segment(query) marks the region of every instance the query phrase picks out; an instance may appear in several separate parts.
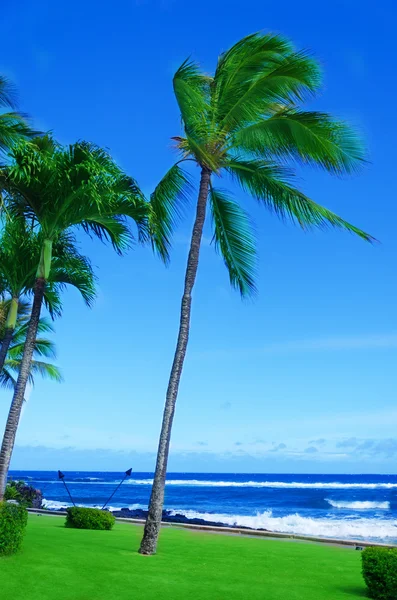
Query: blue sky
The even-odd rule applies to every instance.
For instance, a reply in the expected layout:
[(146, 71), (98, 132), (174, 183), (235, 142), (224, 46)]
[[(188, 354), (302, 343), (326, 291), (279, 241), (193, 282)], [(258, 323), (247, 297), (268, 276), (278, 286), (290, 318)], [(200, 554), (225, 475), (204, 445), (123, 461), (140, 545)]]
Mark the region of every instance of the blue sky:
[[(108, 147), (119, 162), (149, 193), (173, 161), (170, 137), (179, 133), (179, 118), (171, 84), (173, 72), (189, 54), (211, 72), (218, 54), (240, 38), (259, 29), (280, 32), (292, 38), (299, 48), (308, 48), (321, 60), (325, 71), (324, 91), (310, 106), (349, 119), (366, 137), (371, 162), (359, 176), (341, 180), (311, 169), (298, 172), (306, 193), (374, 235), (382, 243), (373, 247), (339, 232), (304, 233), (284, 224), (247, 199), (242, 199), (256, 224), (259, 251), (258, 298), (244, 303), (229, 287), (226, 270), (210, 243), (210, 227), (206, 230), (194, 300), (191, 338), (178, 402), (172, 444), (170, 470), (278, 472), (395, 472), (397, 449), (396, 361), (397, 357), (396, 201), (393, 174), (395, 168), (395, 121), (391, 118), (396, 87), (392, 47), (395, 11), (392, 2), (334, 1), (332, 6), (313, 1), (273, 3), (202, 0), (199, 5), (175, 0), (121, 0), (113, 5), (94, 1), (60, 3), (22, 0), (2, 7), (0, 70), (18, 85), (23, 110), (32, 115), (38, 128), (51, 130), (64, 144), (83, 138)], [(24, 409), (12, 466), (23, 469), (153, 469), (165, 391), (177, 332), (179, 305), (193, 214), (192, 209), (175, 235), (171, 266), (166, 270), (148, 249), (137, 248), (122, 260), (101, 244), (83, 240), (82, 247), (96, 265), (100, 283), (98, 299), (92, 311), (87, 310), (74, 292), (65, 294), (64, 317), (55, 324), (58, 359), (66, 382), (62, 385), (38, 381)], [(0, 391), (0, 422), (4, 422), (10, 395)]]

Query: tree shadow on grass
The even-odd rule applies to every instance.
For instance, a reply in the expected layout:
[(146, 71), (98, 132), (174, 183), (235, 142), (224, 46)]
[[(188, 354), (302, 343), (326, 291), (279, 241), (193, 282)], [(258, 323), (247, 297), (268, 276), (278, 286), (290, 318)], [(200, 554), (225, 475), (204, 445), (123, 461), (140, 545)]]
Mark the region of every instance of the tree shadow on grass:
[(338, 590), (347, 594), (353, 599), (354, 598), (359, 598), (363, 599), (364, 598), (368, 600), (369, 596), (368, 596), (366, 588), (361, 586), (346, 586), (338, 588)]

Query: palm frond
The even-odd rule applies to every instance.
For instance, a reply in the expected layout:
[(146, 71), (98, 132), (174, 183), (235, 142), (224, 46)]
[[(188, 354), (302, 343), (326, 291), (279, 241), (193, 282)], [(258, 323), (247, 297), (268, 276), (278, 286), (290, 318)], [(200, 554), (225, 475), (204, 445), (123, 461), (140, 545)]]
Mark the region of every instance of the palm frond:
[(210, 187), (210, 199), (214, 230), (213, 240), (222, 255), (229, 274), (231, 284), (240, 291), (242, 296), (248, 296), (255, 293), (255, 272), (256, 252), (255, 241), (248, 217), (238, 204), (231, 200), (226, 192)]
[(273, 103), (280, 103), (284, 105), (303, 101), (307, 95), (313, 95), (319, 88), (321, 84), (321, 72), (318, 64), (314, 59), (304, 52), (296, 52), (285, 56), (281, 56), (270, 68), (266, 66), (262, 71), (257, 72), (244, 93), (235, 95), (235, 101), (220, 122), (220, 129), (230, 132), (236, 131), (249, 124), (255, 123)]
[(49, 313), (52, 320), (62, 315), (62, 309), (61, 290), (58, 284), (55, 284), (51, 282), (47, 282), (44, 295), (44, 304), (46, 308)]
[[(63, 378), (60, 371), (57, 366), (42, 361), (32, 360), (30, 370), (29, 376), (28, 380), (31, 385), (34, 385), (34, 380), (35, 376), (40, 375), (41, 377), (49, 379), (58, 382), (62, 382)], [(10, 370), (18, 373), (20, 368), (21, 361), (17, 359), (6, 359), (4, 369), (9, 373)]]
[(0, 113), (0, 150), (3, 152), (7, 152), (22, 139), (26, 139), (35, 134), (27, 122), (26, 116), (16, 112)]
[(331, 227), (344, 229), (359, 236), (366, 241), (373, 242), (375, 238), (349, 223), (331, 211), (313, 201), (293, 186), (290, 181), (292, 175), (290, 171), (278, 165), (259, 160), (255, 161), (245, 161), (232, 158), (226, 167), (227, 170), (243, 189), (265, 205), (271, 211), (283, 219), (287, 218), (296, 223), (304, 229), (313, 228), (324, 228)]
[(34, 382), (34, 376), (39, 375), (45, 379), (49, 379), (56, 382), (60, 383), (64, 380), (61, 372), (58, 367), (52, 364), (43, 362), (41, 361), (33, 360), (31, 364), (31, 368), (29, 376), (29, 381), (33, 386)]
[(0, 75), (0, 107), (5, 107), (16, 108), (17, 100), (17, 93), (16, 89), (14, 85), (7, 77)]
[(325, 113), (300, 111), (289, 109), (283, 109), (269, 118), (264, 119), (237, 132), (232, 143), (234, 148), (266, 157), (292, 158), (301, 162), (320, 166), (329, 171), (337, 174), (354, 172), (364, 164), (366, 152), (362, 141), (356, 132), (346, 123), (336, 119)]
[(207, 140), (211, 135), (211, 117), (210, 94), (210, 84), (212, 79), (202, 74), (197, 64), (187, 59), (180, 67), (174, 75), (173, 82), (174, 92), (178, 103), (187, 137), (192, 138), (197, 145)]
[[(28, 328), (29, 324), (29, 320), (30, 316), (23, 316), (22, 318), (20, 311), (18, 311), (18, 318), (17, 325), (14, 332), (13, 339), (13, 343), (16, 344), (23, 342), (26, 338)], [(50, 321), (44, 317), (45, 318), (40, 318), (38, 325), (38, 334), (49, 333), (53, 333), (54, 329)]]
[(192, 186), (188, 173), (181, 168), (178, 164), (174, 164), (169, 170), (156, 187), (150, 197), (149, 210), (149, 229), (150, 237), (153, 249), (161, 258), (165, 263), (169, 263), (169, 252), (171, 244), (171, 239), (173, 231), (183, 214), (185, 208), (189, 201), (189, 196)]
[(70, 285), (74, 287), (78, 290), (88, 307), (91, 307), (96, 297), (96, 278), (89, 260), (85, 257), (76, 252), (72, 255), (68, 255), (61, 257), (54, 257), (52, 263), (50, 275), (52, 287), (50, 293), (59, 297), (62, 290), (66, 285)]
[(110, 242), (117, 253), (121, 255), (132, 246), (133, 240), (133, 235), (124, 218), (117, 216), (104, 216), (99, 213), (95, 215), (92, 214), (81, 222), (81, 225), (84, 231), (90, 235), (96, 237), (101, 241), (106, 242)]
[(1, 388), (10, 389), (14, 389), (16, 385), (16, 380), (6, 365), (4, 365), (2, 371), (0, 371), (0, 386)]
[[(34, 352), (35, 356), (42, 356), (48, 358), (56, 358), (56, 352), (55, 347), (53, 342), (47, 339), (43, 338), (36, 338)], [(24, 342), (20, 342), (16, 343), (14, 338), (12, 345), (9, 349), (8, 354), (10, 359), (18, 360), (22, 359), (24, 347)]]
[(239, 98), (247, 91), (258, 74), (268, 71), (279, 63), (280, 59), (292, 53), (294, 49), (290, 41), (280, 35), (264, 34), (257, 32), (243, 38), (220, 56), (214, 78), (213, 95), (213, 101), (216, 106), (217, 120), (221, 121), (234, 105)]

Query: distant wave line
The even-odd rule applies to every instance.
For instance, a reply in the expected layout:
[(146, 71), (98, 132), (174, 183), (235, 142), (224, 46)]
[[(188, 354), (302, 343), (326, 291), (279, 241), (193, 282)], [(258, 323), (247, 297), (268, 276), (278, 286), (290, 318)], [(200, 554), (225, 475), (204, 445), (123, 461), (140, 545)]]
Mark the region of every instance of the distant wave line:
[[(397, 483), (388, 483), (384, 482), (374, 483), (357, 483), (325, 482), (312, 482), (252, 481), (239, 482), (237, 481), (222, 481), (200, 480), (175, 480), (166, 480), (166, 485), (170, 486), (203, 487), (249, 487), (253, 488), (306, 489), (397, 489)], [(121, 481), (75, 481), (72, 479), (68, 480), (69, 484), (78, 485), (116, 485)], [(152, 485), (154, 479), (129, 479), (124, 482), (124, 485), (141, 485), (143, 486)], [(47, 484), (54, 484), (61, 483), (57, 480), (34, 480), (38, 483)]]

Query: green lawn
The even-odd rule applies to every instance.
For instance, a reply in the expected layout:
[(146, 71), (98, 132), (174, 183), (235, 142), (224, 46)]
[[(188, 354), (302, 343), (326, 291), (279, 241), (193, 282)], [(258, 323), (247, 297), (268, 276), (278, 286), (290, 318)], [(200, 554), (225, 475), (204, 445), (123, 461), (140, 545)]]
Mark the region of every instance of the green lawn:
[(360, 553), (350, 548), (341, 548), (309, 543), (232, 536), (166, 528), (162, 531), (158, 555), (151, 557), (140, 556), (137, 551), (142, 531), (140, 527), (117, 523), (114, 530), (110, 532), (64, 529), (62, 518), (30, 515), (27, 533), (23, 549), (19, 555), (0, 559), (0, 596), (2, 600), (182, 600), (352, 600), (366, 597), (361, 574)]

